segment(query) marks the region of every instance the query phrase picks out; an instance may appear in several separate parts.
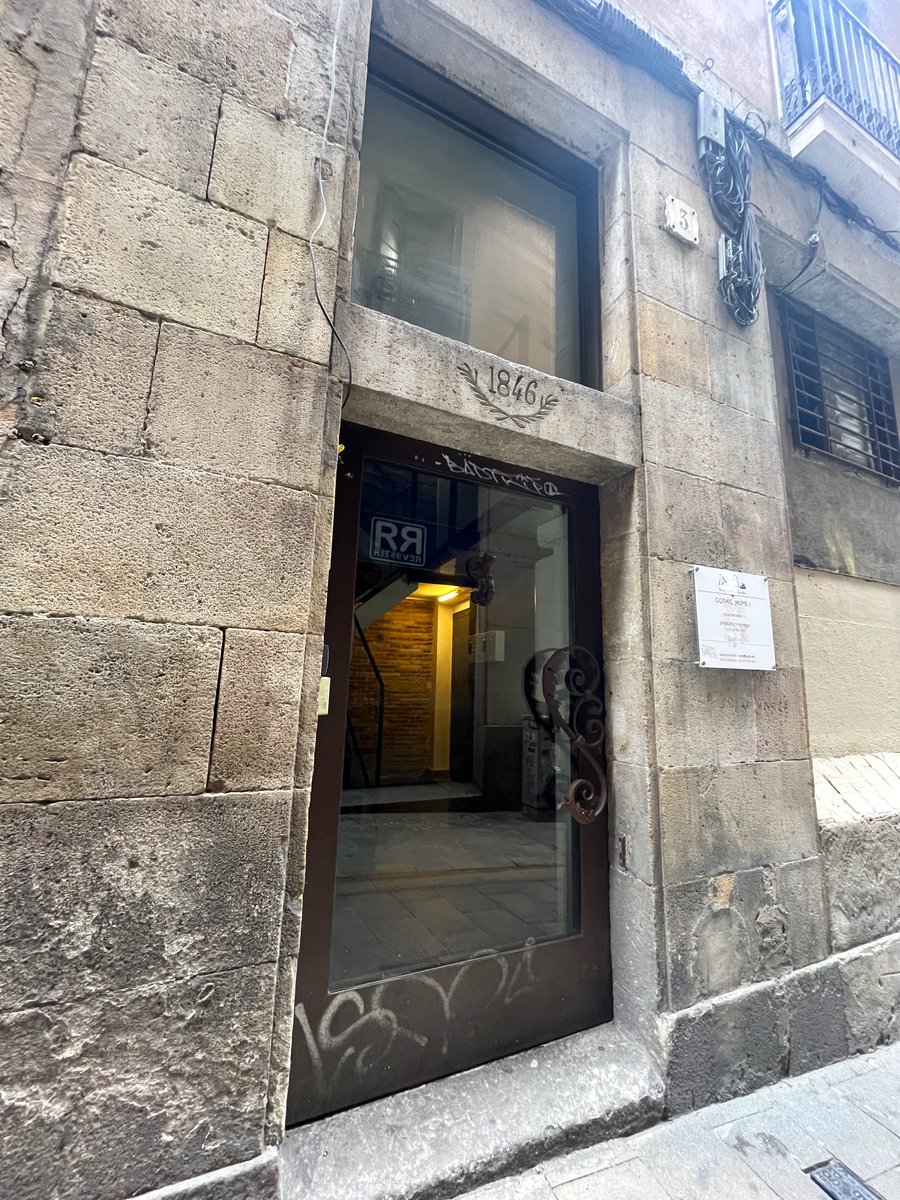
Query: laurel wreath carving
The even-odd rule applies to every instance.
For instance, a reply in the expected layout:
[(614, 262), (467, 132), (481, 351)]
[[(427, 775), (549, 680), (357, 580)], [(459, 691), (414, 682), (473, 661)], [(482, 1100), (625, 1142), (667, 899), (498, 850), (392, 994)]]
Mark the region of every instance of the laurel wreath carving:
[(559, 402), (559, 397), (551, 394), (542, 396), (534, 413), (512, 413), (503, 408), (490, 397), (479, 384), (477, 370), (467, 363), (462, 363), (456, 369), (463, 376), (479, 403), (491, 413), (499, 423), (508, 421), (520, 429), (525, 429), (529, 425), (542, 421)]

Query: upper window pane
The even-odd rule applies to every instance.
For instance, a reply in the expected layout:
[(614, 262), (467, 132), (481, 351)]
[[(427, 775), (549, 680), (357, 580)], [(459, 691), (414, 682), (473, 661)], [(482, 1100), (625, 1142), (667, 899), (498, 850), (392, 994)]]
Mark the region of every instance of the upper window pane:
[(580, 362), (575, 195), (519, 161), (378, 83), (369, 83), (362, 153), (352, 291), (354, 301), (535, 369), (568, 379), (579, 380)]
[(900, 442), (886, 359), (878, 350), (841, 327), (794, 302), (782, 301), (785, 333), (793, 406), (794, 435), (800, 445), (819, 450), (895, 481), (900, 481)]

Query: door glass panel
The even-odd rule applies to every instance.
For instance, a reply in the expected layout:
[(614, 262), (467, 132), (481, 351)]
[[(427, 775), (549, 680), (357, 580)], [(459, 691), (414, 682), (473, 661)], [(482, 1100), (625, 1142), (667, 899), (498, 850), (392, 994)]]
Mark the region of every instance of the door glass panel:
[(571, 642), (569, 515), (566, 506), (550, 499), (371, 459), (364, 466), (331, 962), (332, 989), (565, 937), (578, 931), (577, 825), (555, 807), (571, 783), (571, 751), (565, 740), (553, 740), (532, 697), (543, 657)]

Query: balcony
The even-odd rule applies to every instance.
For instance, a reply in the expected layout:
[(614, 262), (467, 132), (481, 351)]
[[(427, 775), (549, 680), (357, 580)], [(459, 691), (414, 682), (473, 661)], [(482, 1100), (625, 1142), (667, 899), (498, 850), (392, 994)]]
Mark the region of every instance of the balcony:
[(838, 0), (776, 0), (771, 12), (782, 93), (784, 117), (792, 155), (820, 170), (838, 190), (882, 224), (894, 229), (900, 199), (900, 64)]

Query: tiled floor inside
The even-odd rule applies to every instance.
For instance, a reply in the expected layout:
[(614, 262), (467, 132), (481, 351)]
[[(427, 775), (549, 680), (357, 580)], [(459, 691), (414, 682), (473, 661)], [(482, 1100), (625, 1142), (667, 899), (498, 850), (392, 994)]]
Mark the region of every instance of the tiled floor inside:
[(332, 986), (345, 986), (402, 971), (458, 961), (476, 954), (509, 949), (572, 932), (569, 912), (569, 825), (561, 821), (535, 822), (518, 812), (358, 812), (342, 811), (332, 953)]

